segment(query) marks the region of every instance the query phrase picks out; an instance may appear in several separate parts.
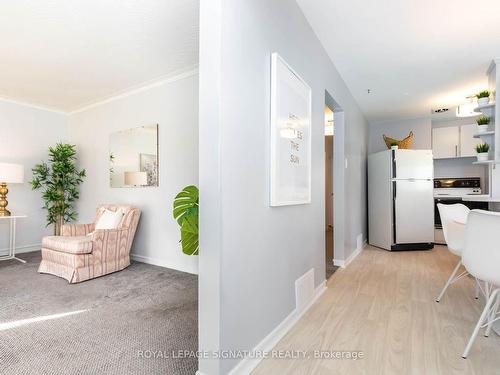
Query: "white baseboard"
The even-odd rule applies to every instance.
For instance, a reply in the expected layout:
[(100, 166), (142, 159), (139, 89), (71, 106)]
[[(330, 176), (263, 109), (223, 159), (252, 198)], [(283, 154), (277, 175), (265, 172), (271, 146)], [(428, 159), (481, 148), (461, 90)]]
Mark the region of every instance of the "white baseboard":
[[(253, 352), (271, 351), (276, 345), (290, 330), (312, 305), (324, 292), (326, 289), (326, 279), (315, 289), (313, 298), (311, 300), (303, 309), (299, 311), (296, 309), (290, 314), (270, 333), (258, 344), (253, 348)], [(231, 375), (243, 375), (250, 374), (262, 360), (262, 358), (245, 358), (238, 363), (229, 373)]]
[[(16, 246), (16, 251), (15, 249), (16, 254), (26, 253), (41, 250), (41, 242), (37, 244), (26, 245), (20, 246)], [(7, 255), (10, 249), (6, 248), (2, 248), (4, 249), (0, 249), (0, 256), (3, 255)]]
[(173, 264), (162, 259), (154, 258), (146, 256), (135, 254), (130, 254), (131, 259), (138, 262), (149, 264), (153, 265), (172, 269), (192, 274), (198, 274), (197, 267), (192, 266), (192, 267), (177, 264)]
[(341, 260), (335, 259), (333, 260), (333, 264), (342, 268), (346, 268), (364, 249), (368, 245), (366, 240), (364, 240), (362, 246), (354, 250), (349, 257), (345, 260)]

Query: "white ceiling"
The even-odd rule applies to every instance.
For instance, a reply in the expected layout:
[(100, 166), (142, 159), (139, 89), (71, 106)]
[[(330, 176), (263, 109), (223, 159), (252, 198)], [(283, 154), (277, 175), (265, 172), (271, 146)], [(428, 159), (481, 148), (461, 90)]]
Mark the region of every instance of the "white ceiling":
[[(459, 104), (467, 96), (487, 87), (486, 71), (492, 59), (500, 57), (500, 0), (383, 0), (379, 1), (357, 0), (296, 0), (369, 121), (428, 116), (431, 109)], [(368, 94), (366, 89), (371, 89), (372, 93)]]
[(0, 97), (68, 112), (139, 86), (191, 69), (198, 63), (199, 0), (24, 0), (0, 1)]

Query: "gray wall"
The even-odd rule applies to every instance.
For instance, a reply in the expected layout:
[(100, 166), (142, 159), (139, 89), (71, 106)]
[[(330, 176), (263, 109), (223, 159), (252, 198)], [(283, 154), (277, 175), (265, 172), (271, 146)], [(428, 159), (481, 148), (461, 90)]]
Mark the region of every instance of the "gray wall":
[(418, 118), (416, 119), (408, 119), (384, 121), (371, 122), (369, 126), (369, 145), (368, 149), (370, 153), (386, 150), (387, 148), (383, 139), (383, 135), (385, 135), (395, 139), (404, 139), (412, 130), (414, 134), (414, 140), (413, 149), (431, 149), (431, 118)]
[[(198, 76), (196, 71), (188, 76), (181, 75), (180, 79), (174, 80), (134, 94), (96, 106), (70, 116), (70, 140), (78, 146), (80, 165), (87, 170), (87, 178), (81, 189), (81, 198), (78, 204), (81, 221), (90, 221), (94, 219), (96, 206), (102, 203), (124, 203), (137, 205), (143, 212), (132, 251), (137, 260), (183, 271), (194, 273), (198, 273), (198, 257), (183, 254), (179, 243), (180, 235), (178, 226), (171, 214), (172, 202), (175, 196), (184, 186), (198, 183)], [(159, 187), (133, 188), (110, 188), (109, 167), (109, 137), (112, 132), (153, 124), (159, 124)]]
[[(356, 249), (356, 236), (366, 237), (366, 170), (367, 124), (355, 101), (308, 24), (294, 0), (230, 0), (215, 0), (201, 3), (200, 72), (200, 179), (201, 197), (200, 244), (200, 349), (251, 349), (283, 321), (295, 308), (294, 281), (311, 268), (315, 269), (315, 286), (324, 282), (324, 141), (323, 128), (326, 89), (345, 111), (345, 145), (347, 164), (344, 183), (346, 187), (344, 221), (346, 258)], [(312, 135), (312, 204), (269, 208), (269, 151), (270, 65), (271, 53), (277, 51), (305, 80), (312, 88), (313, 131)], [(237, 364), (237, 360), (213, 361), (200, 360), (200, 369), (204, 374), (226, 373)]]
[[(9, 203), (8, 209), (13, 213), (25, 213), (28, 218), (18, 220), (17, 227), (17, 252), (40, 250), (42, 236), (52, 233), (52, 228), (46, 228), (46, 211), (42, 209), (43, 203), (40, 192), (31, 190), (29, 183), (32, 177), (31, 169), (36, 164), (48, 158), (48, 147), (62, 141), (67, 141), (68, 135), (68, 117), (63, 114), (5, 101), (0, 101), (0, 162), (23, 164), (25, 172), (25, 184), (10, 184), (8, 197)], [(0, 255), (7, 252), (8, 244), (8, 223), (3, 219), (0, 223)]]

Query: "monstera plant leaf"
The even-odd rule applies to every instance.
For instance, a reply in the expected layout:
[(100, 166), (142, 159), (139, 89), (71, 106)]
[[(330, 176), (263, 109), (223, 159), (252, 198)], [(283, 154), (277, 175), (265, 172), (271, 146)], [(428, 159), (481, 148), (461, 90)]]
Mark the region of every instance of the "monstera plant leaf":
[(199, 248), (198, 239), (198, 212), (199, 206), (198, 202), (199, 196), (199, 189), (195, 186), (191, 185), (186, 187), (175, 197), (173, 205), (173, 216), (180, 226), (181, 234), (181, 242), (183, 253), (190, 255), (198, 255)]
[(181, 243), (183, 252), (188, 255), (198, 255), (199, 250), (198, 235), (198, 211), (196, 208), (196, 214), (190, 214), (185, 216), (183, 222), (181, 226)]

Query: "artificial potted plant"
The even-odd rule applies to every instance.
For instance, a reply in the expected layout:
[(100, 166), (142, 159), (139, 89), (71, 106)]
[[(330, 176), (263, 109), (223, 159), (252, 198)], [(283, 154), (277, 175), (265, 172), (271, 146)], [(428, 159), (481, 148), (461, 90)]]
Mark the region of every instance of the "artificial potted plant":
[(179, 225), (181, 234), (181, 239), (180, 241), (183, 253), (190, 255), (198, 255), (199, 251), (198, 217), (199, 209), (199, 189), (195, 186), (191, 185), (186, 187), (179, 193), (176, 196), (173, 203), (173, 216)]
[(475, 121), (477, 121), (478, 129), (478, 133), (484, 133), (488, 131), (488, 126), (490, 122), (490, 118), (486, 116), (481, 116)]
[(75, 220), (77, 216), (74, 205), (79, 196), (78, 186), (82, 183), (86, 173), (84, 169), (78, 170), (76, 166), (76, 146), (62, 143), (58, 143), (55, 147), (49, 147), (49, 161), (38, 164), (32, 169), (33, 177), (31, 181), (32, 189), (37, 190), (41, 189), (44, 202), (44, 207), (47, 211), (47, 226), (54, 224), (54, 235), (60, 235), (61, 231), (61, 227), (64, 223)]
[(489, 145), (486, 143), (482, 143), (484, 144), (478, 144), (476, 147), (477, 157), (477, 161), (487, 161), (489, 158)]
[(396, 141), (392, 141), (391, 144), (391, 150), (397, 150), (399, 147), (399, 143)]
[(489, 102), (489, 98), (490, 94), (488, 90), (486, 90), (479, 92), (476, 96), (477, 98), (478, 106), (483, 106), (488, 104)]

